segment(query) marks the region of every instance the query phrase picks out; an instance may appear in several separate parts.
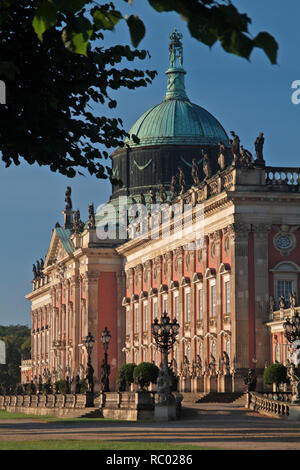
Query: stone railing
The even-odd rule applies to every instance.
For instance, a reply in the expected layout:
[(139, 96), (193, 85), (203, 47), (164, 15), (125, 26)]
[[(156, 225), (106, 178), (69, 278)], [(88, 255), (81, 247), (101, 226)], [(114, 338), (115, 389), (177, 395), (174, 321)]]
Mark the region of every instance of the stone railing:
[(285, 401), (275, 400), (273, 398), (269, 398), (263, 394), (259, 394), (255, 392), (248, 392), (247, 397), (247, 402), (246, 406), (247, 408), (257, 412), (263, 414), (273, 415), (279, 417), (289, 417), (290, 404)]
[(281, 401), (286, 402), (291, 402), (292, 394), (292, 392), (286, 392), (280, 391), (278, 392), (263, 392), (262, 395), (266, 398), (273, 400)]
[(298, 307), (291, 308), (289, 307), (285, 308), (281, 308), (272, 312), (270, 312), (270, 320), (273, 321), (278, 321), (288, 319), (286, 318), (292, 319), (293, 315), (296, 313), (300, 314), (300, 306), (296, 306)]
[[(41, 411), (46, 410), (48, 414), (53, 414), (51, 412), (59, 409), (70, 410), (76, 410), (86, 408), (87, 404), (87, 396), (84, 394), (54, 394), (50, 395), (38, 394), (34, 394), (30, 395), (12, 395), (0, 396), (0, 409), (2, 410), (22, 412), (26, 413), (31, 412), (35, 413), (35, 410), (40, 410), (40, 413), (35, 414), (45, 414)], [(95, 403), (99, 402), (99, 398), (95, 398)]]
[(265, 167), (265, 180), (267, 185), (284, 185), (282, 184), (295, 186), (299, 187), (300, 183), (300, 168), (286, 167)]

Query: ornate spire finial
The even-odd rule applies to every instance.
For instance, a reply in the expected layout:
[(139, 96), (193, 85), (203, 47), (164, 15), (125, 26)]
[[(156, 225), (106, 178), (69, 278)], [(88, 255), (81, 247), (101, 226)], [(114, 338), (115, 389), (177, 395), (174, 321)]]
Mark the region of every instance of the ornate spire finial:
[(171, 41), (169, 47), (169, 68), (166, 73), (168, 76), (167, 92), (164, 100), (171, 99), (177, 99), (188, 100), (185, 90), (184, 79), (185, 71), (183, 68), (183, 48), (181, 40), (183, 36), (175, 28), (173, 32), (168, 35)]
[[(174, 31), (170, 34), (169, 35), (170, 40), (171, 38), (171, 42), (169, 46), (169, 56), (170, 68), (176, 68), (178, 67), (179, 64), (179, 68), (183, 68), (183, 49), (182, 44), (180, 40), (182, 39), (183, 35), (176, 30), (174, 27)], [(178, 65), (177, 64), (177, 58), (178, 60)]]

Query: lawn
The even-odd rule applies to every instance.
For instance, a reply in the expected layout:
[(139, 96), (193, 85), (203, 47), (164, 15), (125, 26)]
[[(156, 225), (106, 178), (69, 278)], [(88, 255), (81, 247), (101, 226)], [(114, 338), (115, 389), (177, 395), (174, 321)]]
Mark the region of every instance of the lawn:
[(4, 410), (0, 410), (0, 419), (28, 419), (32, 420), (32, 419), (44, 422), (55, 421), (59, 422), (63, 422), (67, 421), (74, 422), (78, 421), (81, 422), (87, 421), (92, 422), (90, 421), (101, 422), (119, 422), (130, 423), (131, 421), (111, 419), (98, 417), (86, 417), (82, 418), (78, 417), (70, 417), (68, 418), (51, 415), (39, 415), (22, 413), (18, 413), (8, 412)]
[(206, 447), (202, 447), (194, 445), (182, 444), (171, 444), (163, 442), (124, 442), (93, 440), (42, 440), (30, 441), (0, 441), (0, 451), (3, 450), (116, 450), (114, 451), (123, 450), (165, 450), (169, 451), (188, 450), (217, 450), (216, 448)]

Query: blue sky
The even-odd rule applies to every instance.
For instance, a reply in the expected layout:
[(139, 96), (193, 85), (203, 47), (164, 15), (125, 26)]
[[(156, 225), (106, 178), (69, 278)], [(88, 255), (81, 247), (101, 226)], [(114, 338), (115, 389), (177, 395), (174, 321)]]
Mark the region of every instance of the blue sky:
[[(300, 154), (298, 138), (300, 127), (300, 105), (293, 105), (291, 101), (292, 90), (291, 85), (294, 80), (300, 80), (300, 30), (299, 26), (300, 0), (235, 0), (233, 4), (252, 18), (251, 32), (254, 36), (261, 31), (267, 31), (274, 35), (280, 46), (277, 66), (272, 65), (262, 51), (258, 50), (252, 53), (250, 61), (228, 54), (217, 45), (210, 49), (191, 38), (185, 24), (176, 14), (168, 13), (159, 14), (148, 6), (146, 0), (133, 2), (132, 8), (120, 0), (115, 3), (123, 12), (139, 14), (143, 19), (147, 29), (146, 36), (139, 46), (150, 51), (152, 57), (143, 62), (135, 61), (134, 67), (156, 69), (159, 74), (151, 86), (133, 91), (120, 89), (112, 94), (118, 101), (118, 107), (113, 113), (123, 119), (125, 129), (129, 130), (132, 125), (143, 112), (163, 99), (166, 88), (165, 72), (168, 67), (168, 35), (175, 27), (183, 33), (184, 61), (187, 93), (191, 101), (204, 107), (220, 121), (228, 133), (232, 129), (240, 136), (241, 142), (250, 151), (254, 152), (254, 141), (260, 131), (265, 133), (265, 158), (268, 165), (300, 167)], [(87, 219), (88, 205), (92, 202), (97, 206), (107, 200), (110, 194), (110, 183), (88, 176), (69, 179), (44, 168), (24, 164), (6, 169), (0, 162), (0, 306), (0, 324), (30, 324), (30, 303), (23, 297), (31, 290), (32, 264), (46, 254), (53, 227), (58, 220), (61, 224), (65, 189), (68, 184), (72, 187), (73, 209), (79, 208), (83, 219)], [(118, 26), (117, 31), (107, 34), (107, 43), (121, 44), (130, 42), (126, 24)], [(105, 108), (98, 108), (99, 114), (113, 114)]]

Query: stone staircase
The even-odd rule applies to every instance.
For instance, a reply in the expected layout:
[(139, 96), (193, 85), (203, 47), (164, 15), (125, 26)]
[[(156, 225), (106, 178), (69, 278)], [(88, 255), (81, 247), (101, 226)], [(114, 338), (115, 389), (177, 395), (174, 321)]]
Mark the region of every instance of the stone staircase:
[(190, 403), (227, 403), (244, 404), (246, 400), (246, 394), (242, 392), (231, 393), (227, 392), (222, 393), (214, 392), (201, 392), (195, 393), (181, 392), (183, 399), (182, 404), (184, 405)]

